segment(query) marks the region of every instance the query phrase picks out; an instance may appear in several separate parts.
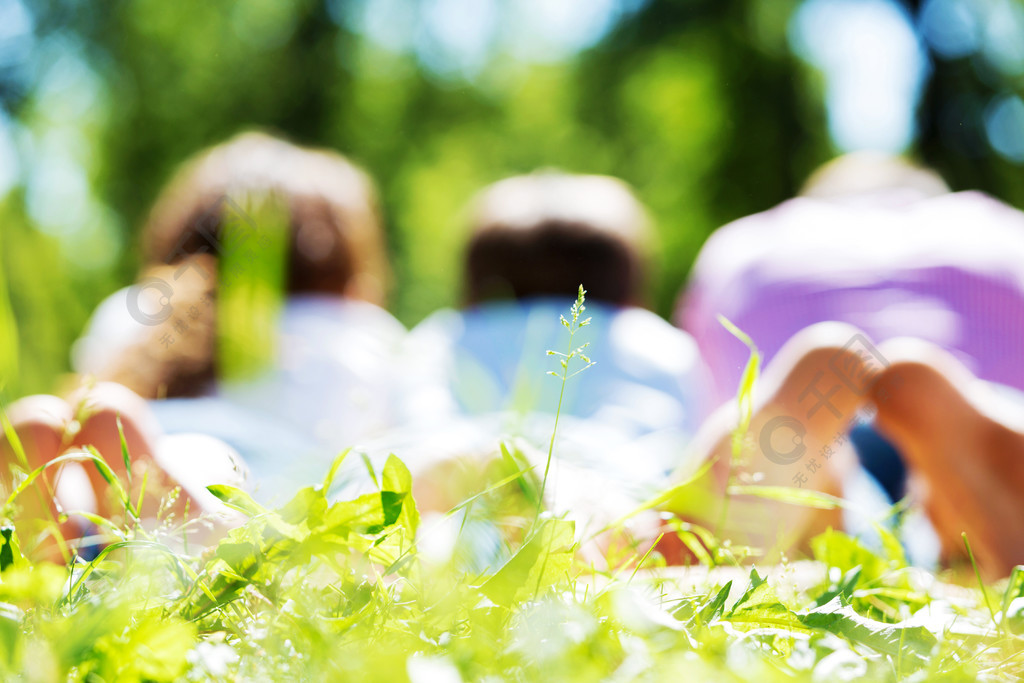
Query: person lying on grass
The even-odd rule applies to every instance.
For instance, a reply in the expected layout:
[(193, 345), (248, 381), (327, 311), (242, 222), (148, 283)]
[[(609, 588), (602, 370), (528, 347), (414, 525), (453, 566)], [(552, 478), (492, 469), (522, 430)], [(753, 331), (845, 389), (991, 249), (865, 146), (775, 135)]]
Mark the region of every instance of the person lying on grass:
[[(411, 331), (405, 343), (399, 408), (408, 438), (379, 450), (401, 452), (414, 469), (418, 458), (428, 462), (431, 448), (442, 459), (454, 451), (491, 451), (499, 434), (521, 436), (546, 456), (557, 412), (559, 419), (555, 469), (573, 462), (577, 473), (560, 477), (555, 496), (567, 498), (584, 471), (594, 471), (617, 483), (618, 495), (651, 492), (666, 481), (666, 475), (681, 463), (685, 449), (711, 406), (704, 403), (704, 369), (691, 338), (646, 308), (644, 279), (649, 268), (650, 233), (644, 208), (623, 181), (609, 177), (544, 171), (505, 179), (482, 190), (471, 203), (469, 235), (463, 261), (463, 308), (438, 310)], [(558, 320), (570, 317), (569, 305), (577, 298), (581, 282), (587, 288), (585, 307), (573, 329), (572, 336)], [(560, 360), (576, 349), (569, 378), (562, 387)]]
[(405, 334), (404, 327), (382, 308), (390, 279), (375, 191), (367, 175), (334, 152), (302, 148), (262, 133), (244, 133), (185, 162), (158, 199), (140, 235), (145, 263), (136, 286), (117, 292), (102, 303), (73, 355), (77, 372), (122, 383), (148, 399), (162, 429), (168, 433), (203, 433), (218, 437), (242, 453), (253, 469), (256, 492), (264, 501), (289, 495), (294, 488), (317, 481), (339, 450), (391, 427), (392, 354)]
[[(750, 336), (767, 360), (772, 360), (797, 332), (819, 321), (841, 321), (857, 327), (864, 335), (850, 331), (845, 343), (881, 368), (891, 360), (876, 342), (911, 336), (945, 350), (973, 373), (1010, 397), (1024, 391), (1024, 364), (1018, 345), (1024, 330), (1024, 213), (979, 192), (952, 192), (935, 172), (896, 157), (862, 152), (835, 159), (812, 174), (800, 196), (764, 212), (734, 222), (716, 231), (702, 248), (677, 311), (676, 321), (693, 335), (712, 370), (716, 394), (722, 401), (736, 389), (749, 350), (718, 321), (721, 314)], [(852, 442), (859, 458), (893, 503), (904, 497), (909, 489), (902, 456), (871, 417), (840, 411), (851, 424), (827, 446), (834, 449)], [(812, 409), (831, 413), (831, 402), (818, 395), (851, 384), (865, 392), (863, 382), (833, 375), (807, 377), (805, 403), (789, 414), (801, 423)], [(802, 462), (776, 466), (790, 473), (790, 485), (800, 485), (822, 461), (820, 445), (817, 451), (808, 448)], [(905, 537), (910, 553), (924, 563), (939, 550), (916, 532)], [(792, 428), (781, 426), (777, 433), (795, 436)]]

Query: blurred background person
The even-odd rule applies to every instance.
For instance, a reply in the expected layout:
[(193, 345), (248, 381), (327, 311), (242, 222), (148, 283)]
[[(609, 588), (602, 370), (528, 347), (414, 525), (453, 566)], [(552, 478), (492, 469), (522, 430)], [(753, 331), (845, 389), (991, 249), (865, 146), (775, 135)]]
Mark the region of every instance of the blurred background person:
[[(856, 327), (844, 344), (880, 370), (890, 362), (873, 344), (909, 336), (949, 354), (967, 372), (1010, 394), (1024, 390), (1024, 362), (1018, 341), (1024, 333), (1024, 214), (979, 192), (950, 193), (937, 174), (896, 157), (863, 153), (841, 157), (813, 173), (800, 197), (726, 226), (712, 235), (701, 252), (677, 314), (678, 323), (693, 334), (714, 375), (718, 396), (726, 396), (738, 382), (749, 351), (715, 319), (720, 313), (750, 335), (769, 361), (794, 334), (816, 323), (836, 320)], [(898, 450), (871, 423), (870, 415), (846, 414), (850, 438), (862, 462), (894, 503), (907, 493), (907, 474)], [(808, 378), (790, 412), (799, 420), (817, 405), (833, 411), (832, 392), (853, 380), (865, 394), (868, 385), (840, 373)], [(934, 399), (923, 393), (918, 400), (925, 404)]]
[(373, 187), (366, 175), (335, 153), (301, 148), (261, 133), (246, 133), (204, 152), (183, 166), (158, 200), (141, 236), (147, 261), (137, 285), (115, 293), (101, 305), (74, 353), (78, 372), (121, 383), (148, 399), (163, 429), (169, 433), (198, 432), (217, 436), (238, 449), (252, 466), (260, 490), (316, 481), (339, 451), (390, 426), (393, 357), (405, 329), (382, 308), (389, 275)]
[[(944, 260), (937, 254), (929, 262), (914, 251), (925, 255), (935, 252), (935, 242), (942, 233), (963, 233), (959, 219), (929, 223), (935, 214), (921, 215), (931, 205), (923, 200), (945, 195), (948, 188), (934, 173), (898, 159), (866, 152), (842, 157), (816, 171), (799, 198), (722, 227), (708, 239), (695, 262), (690, 280), (674, 315), (678, 325), (692, 333), (713, 373), (718, 398), (724, 400), (735, 393), (749, 352), (716, 318), (722, 314), (750, 336), (769, 361), (794, 333), (817, 322), (836, 320), (860, 326), (876, 340), (915, 330), (938, 341), (951, 341), (959, 325), (949, 319), (952, 314), (931, 313), (929, 303), (946, 308), (959, 304), (962, 315), (987, 316), (988, 311), (969, 310), (965, 304), (951, 299), (953, 289), (963, 284), (941, 277), (960, 254), (948, 249)], [(944, 286), (945, 300), (940, 299), (942, 292), (929, 290), (923, 276), (931, 275), (931, 290)], [(993, 364), (1012, 362), (993, 355), (988, 362)], [(986, 201), (971, 195), (968, 204)], [(941, 324), (921, 325), (937, 318)], [(974, 335), (992, 337), (977, 329)]]
[[(728, 395), (738, 383), (748, 350), (715, 319), (720, 313), (748, 333), (769, 360), (794, 333), (817, 322), (838, 321), (854, 325), (877, 342), (898, 337), (914, 336), (948, 351), (980, 378), (1024, 391), (1024, 361), (1017, 343), (1024, 331), (1024, 214), (978, 192), (949, 193), (943, 181), (933, 172), (892, 156), (863, 153), (841, 157), (818, 170), (809, 180), (801, 196), (768, 211), (735, 222), (717, 231), (703, 247), (677, 313), (677, 322), (694, 336), (712, 371), (719, 398)], [(870, 430), (858, 429), (852, 434), (869, 466), (894, 500), (903, 496), (902, 474), (896, 456)]]
[[(615, 178), (543, 171), (498, 181), (481, 192), (471, 206), (471, 233), (464, 255), (464, 308), (439, 310), (413, 329), (406, 340), (402, 375), (401, 408), (409, 444), (389, 449), (429, 463), (433, 454), (492, 452), (499, 434), (522, 437), (541, 477), (558, 410), (558, 437), (554, 444), (555, 460), (575, 473), (559, 475), (558, 496), (573, 503), (555, 502), (582, 518), (613, 498), (637, 500), (656, 488), (683, 459), (690, 441), (708, 411), (704, 369), (692, 339), (643, 306), (649, 231), (645, 212), (628, 187)], [(583, 285), (587, 296), (578, 321), (590, 321), (570, 337), (570, 308)], [(582, 355), (570, 360), (563, 389), (561, 355), (582, 347)]]
[[(484, 190), (472, 204), (471, 233), (464, 260), (465, 308), (436, 312), (415, 328), (407, 339), (407, 377), (416, 387), (403, 394), (405, 420), (428, 422), (450, 414), (479, 415), (500, 412), (553, 414), (561, 401), (561, 415), (594, 423), (596, 429), (617, 431), (627, 440), (649, 439), (648, 455), (628, 466), (664, 472), (671, 470), (706, 413), (703, 367), (690, 339), (644, 307), (643, 278), (647, 268), (648, 230), (646, 214), (625, 183), (608, 177), (539, 172), (500, 181)], [(566, 382), (565, 389), (548, 371), (561, 375), (558, 358), (546, 352), (569, 353), (569, 332), (557, 321), (568, 313), (581, 284), (587, 292), (583, 318), (591, 322), (572, 337), (572, 346), (594, 356), (595, 364)], [(577, 358), (569, 374), (587, 363)]]

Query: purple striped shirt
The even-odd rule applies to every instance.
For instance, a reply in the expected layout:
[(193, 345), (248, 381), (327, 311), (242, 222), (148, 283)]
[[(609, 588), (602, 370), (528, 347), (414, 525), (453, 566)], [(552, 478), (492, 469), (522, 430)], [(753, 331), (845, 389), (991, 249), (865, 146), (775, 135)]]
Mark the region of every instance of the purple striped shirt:
[(814, 323), (833, 320), (858, 326), (877, 342), (896, 337), (913, 335), (949, 350), (980, 378), (1024, 390), (1024, 214), (979, 192), (963, 192), (892, 206), (876, 206), (796, 198), (765, 212), (736, 221), (715, 232), (705, 244), (695, 264), (690, 284), (676, 312), (676, 323), (691, 333), (713, 375), (719, 402), (734, 396), (748, 354), (745, 346), (720, 325), (715, 314), (724, 315), (752, 337), (768, 361), (793, 334)]

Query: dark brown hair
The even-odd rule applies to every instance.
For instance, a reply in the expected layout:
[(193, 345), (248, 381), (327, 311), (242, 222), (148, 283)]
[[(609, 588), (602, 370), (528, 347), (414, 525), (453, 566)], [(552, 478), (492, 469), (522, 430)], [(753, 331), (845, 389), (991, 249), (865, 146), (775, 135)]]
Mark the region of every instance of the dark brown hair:
[(142, 232), (143, 264), (139, 282), (152, 279), (174, 284), (172, 316), (152, 326), (143, 339), (127, 349), (99, 378), (120, 382), (146, 398), (197, 396), (210, 392), (217, 376), (217, 341), (216, 308), (219, 253), (228, 221), (245, 217), (246, 206), (270, 198), (286, 206), (289, 218), (287, 288), (289, 294), (304, 293), (340, 295), (383, 304), (389, 275), (375, 192), (368, 176), (336, 153), (302, 148), (263, 133), (245, 133), (201, 153), (183, 165), (159, 197)]
[(141, 235), (146, 268), (155, 264), (173, 264), (192, 254), (206, 253), (216, 255), (222, 245), (223, 227), (231, 212), (244, 213), (246, 198), (274, 196), (286, 204), (290, 216), (287, 279), (288, 292), (344, 295), (382, 305), (390, 278), (374, 188), (366, 175), (335, 152), (302, 148), (266, 134), (249, 132), (203, 152), (184, 164), (158, 199)]
[(477, 200), (472, 232), (465, 260), (465, 282), (466, 302), (471, 304), (491, 299), (542, 296), (575, 296), (580, 283), (586, 287), (590, 298), (620, 305), (637, 305), (642, 302), (643, 248), (646, 235), (646, 219), (642, 207), (625, 184), (615, 178), (543, 172), (504, 180), (485, 189)]

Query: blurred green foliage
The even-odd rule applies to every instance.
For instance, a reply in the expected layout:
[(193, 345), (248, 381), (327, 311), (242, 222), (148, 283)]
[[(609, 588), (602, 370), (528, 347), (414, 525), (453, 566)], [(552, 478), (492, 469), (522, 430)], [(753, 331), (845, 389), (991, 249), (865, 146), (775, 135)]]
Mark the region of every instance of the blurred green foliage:
[[(91, 562), (79, 557), (65, 565), (32, 559), (33, 544), (6, 526), (0, 542), (0, 672), (6, 680), (55, 681), (354, 680), (366, 681), (565, 680), (690, 680), (713, 681), (935, 681), (1017, 680), (1021, 639), (1013, 630), (1024, 585), (1024, 568), (1017, 567), (1006, 582), (986, 587), (958, 586), (908, 566), (898, 541), (886, 531), (881, 551), (871, 551), (855, 539), (831, 530), (811, 540), (815, 562), (783, 563), (768, 570), (740, 566), (732, 545), (695, 567), (666, 567), (660, 553), (622, 535), (619, 522), (601, 553), (605, 570), (580, 549), (595, 538), (577, 539), (575, 522), (550, 514), (524, 515), (525, 491), (537, 489), (537, 471), (521, 470), (503, 444), (508, 462), (475, 463), (459, 473), (458, 497), (474, 491), (445, 513), (419, 514), (411, 473), (397, 456), (389, 455), (370, 490), (331, 496), (333, 478), (343, 470), (341, 455), (320, 486), (303, 487), (284, 507), (268, 510), (231, 485), (210, 485), (210, 492), (242, 516), (237, 526), (205, 551), (181, 540), (197, 528), (197, 519), (180, 520), (165, 510), (156, 525), (142, 523), (124, 496), (125, 516), (95, 519), (106, 545)], [(5, 519), (17, 513), (21, 488), (0, 510)], [(986, 590), (996, 598), (999, 612), (989, 611)], [(480, 542), (483, 525), (493, 534), (493, 543)]]
[[(560, 60), (529, 62), (496, 49), (475, 75), (437, 73), (415, 52), (383, 47), (352, 27), (361, 4), (304, 0), (292, 3), (135, 0), (93, 6), (55, 0), (29, 3), (35, 21), (34, 74), (21, 92), (7, 98), (14, 118), (40, 140), (64, 121), (52, 112), (72, 105), (83, 81), (89, 114), (75, 139), (98, 203), (111, 209), (113, 230), (91, 232), (90, 242), (107, 243), (98, 264), (79, 261), (33, 230), (25, 189), (17, 186), (4, 204), (4, 276), (8, 278), (24, 354), (13, 392), (51, 390), (56, 373), (67, 368), (67, 351), (93, 306), (116, 286), (129, 283), (137, 271), (136, 232), (160, 187), (184, 158), (245, 128), (264, 127), (302, 143), (335, 147), (369, 170), (379, 183), (396, 273), (391, 309), (408, 325), (440, 306), (458, 304), (464, 206), (482, 186), (508, 175), (546, 167), (617, 175), (632, 183), (651, 212), (659, 243), (648, 279), (654, 308), (667, 315), (699, 246), (709, 232), (723, 222), (766, 207), (790, 195), (807, 171), (830, 154), (812, 95), (799, 86), (797, 65), (785, 46), (786, 18), (795, 3), (725, 2), (653, 3), (626, 13), (598, 45)], [(81, 62), (95, 77), (58, 87), (69, 60)], [(803, 125), (809, 111), (814, 125)]]
[(237, 198), (244, 207), (236, 205), (233, 198), (228, 199), (234, 206), (224, 208), (223, 250), (220, 256), (220, 274), (217, 309), (218, 321), (217, 364), (222, 377), (233, 380), (251, 379), (271, 364), (276, 353), (275, 321), (281, 307), (281, 293), (285, 288), (286, 274), (287, 229), (289, 218), (287, 205), (273, 196), (257, 198), (241, 196)]
[[(366, 168), (379, 183), (396, 276), (391, 308), (409, 326), (440, 306), (458, 304), (465, 205), (478, 189), (502, 177), (543, 167), (618, 175), (633, 184), (652, 214), (658, 241), (648, 279), (653, 309), (667, 316), (702, 242), (715, 227), (791, 197), (811, 169), (835, 154), (827, 136), (820, 75), (792, 55), (786, 35), (797, 0), (608, 0), (608, 28), (595, 43), (532, 59), (519, 53), (531, 35), (512, 31), (527, 2), (492, 0), (480, 5), (438, 0), (382, 0), (208, 1), (120, 0), (101, 4), (53, 0), (2, 0), (0, 6), (27, 8), (28, 31), (4, 45), (25, 54), (0, 68), (0, 96), (21, 165), (19, 180), (0, 205), (0, 260), (20, 338), (19, 372), (7, 382), (9, 393), (51, 390), (68, 366), (68, 349), (96, 303), (137, 274), (136, 233), (157, 193), (179, 162), (244, 128), (263, 127), (302, 143), (336, 148)], [(437, 61), (446, 47), (435, 16), (445, 7), (454, 26), (459, 12), (485, 6), (497, 13), (481, 58), (466, 63)], [(1004, 162), (971, 156), (969, 166), (937, 146), (925, 111), (925, 156), (963, 188), (974, 178), (1004, 197), (1018, 173)], [(390, 43), (368, 29), (371, 5), (382, 7), (376, 32), (404, 33), (406, 44)], [(981, 84), (983, 77), (956, 66), (955, 78)]]

